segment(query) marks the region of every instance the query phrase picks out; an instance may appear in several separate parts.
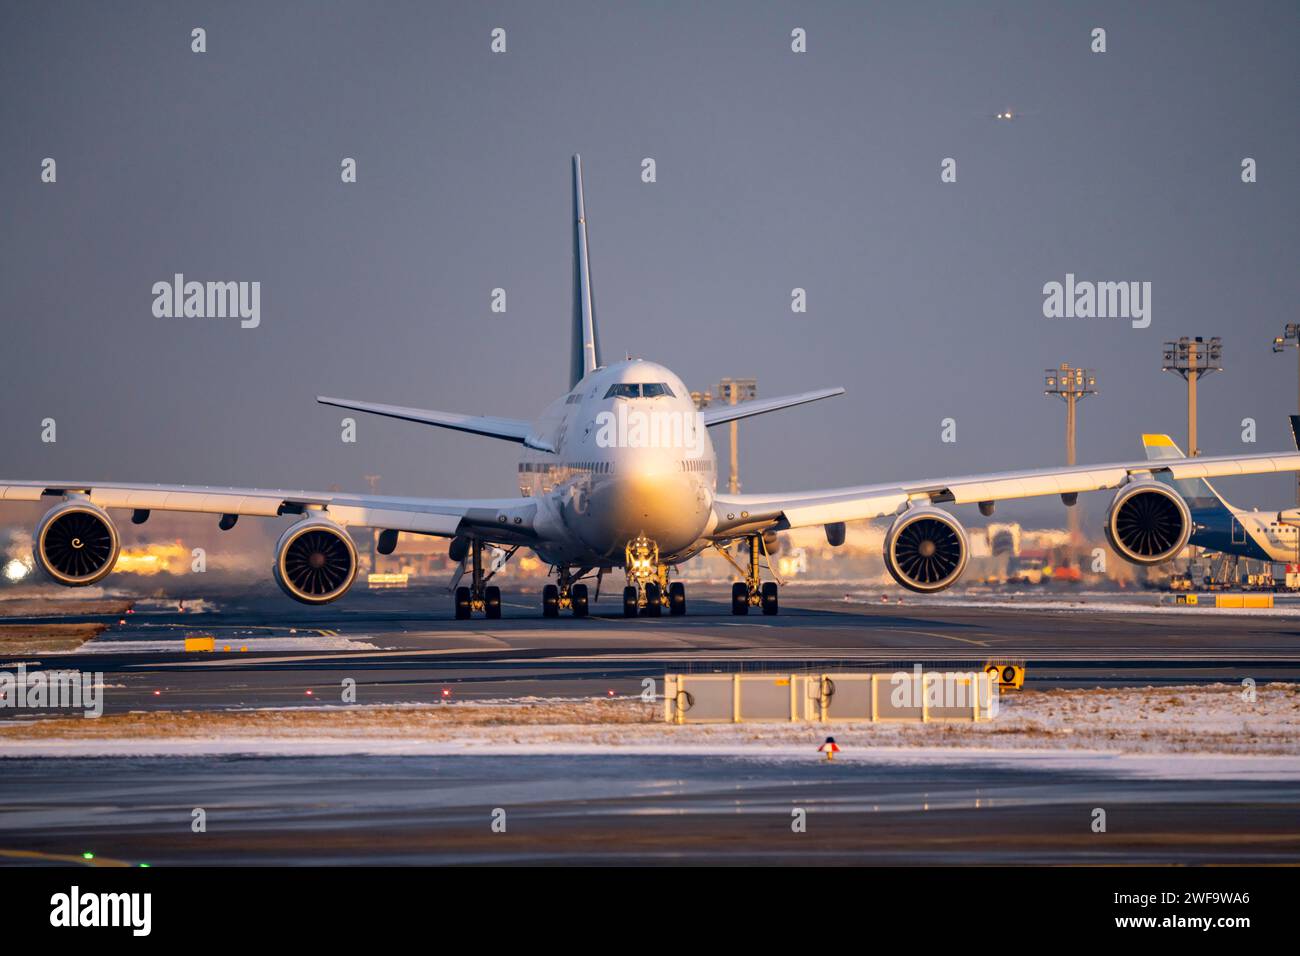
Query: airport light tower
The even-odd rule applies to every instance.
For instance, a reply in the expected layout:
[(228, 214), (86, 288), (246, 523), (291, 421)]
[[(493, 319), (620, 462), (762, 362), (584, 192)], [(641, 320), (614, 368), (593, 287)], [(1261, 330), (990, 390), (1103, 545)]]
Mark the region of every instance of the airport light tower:
[[(1074, 466), (1076, 460), (1077, 403), (1089, 395), (1097, 394), (1095, 370), (1071, 367), (1069, 363), (1062, 362), (1058, 368), (1045, 369), (1045, 395), (1060, 397), (1066, 403), (1066, 447), (1067, 465)], [(1068, 511), (1071, 546), (1075, 546), (1079, 538), (1079, 517), (1075, 504), (1077, 497)]]
[[(756, 379), (739, 379), (723, 378), (717, 387), (719, 400), (731, 405), (735, 405), (743, 401), (753, 400), (757, 395), (757, 386)], [(738, 422), (734, 420), (729, 424), (730, 450), (730, 464), (728, 488), (730, 494), (738, 494), (740, 489), (738, 462)]]
[[(723, 378), (717, 387), (717, 400), (732, 405), (757, 398), (757, 386), (756, 379), (739, 379)], [(728, 486), (729, 493), (734, 494), (738, 493), (740, 486), (738, 470), (738, 422), (732, 421), (729, 426), (730, 448), (730, 468)], [(710, 406), (715, 397), (712, 390), (690, 392), (697, 410), (702, 410)]]
[[(1287, 323), (1283, 335), (1274, 338), (1272, 348), (1274, 353), (1280, 353), (1289, 347), (1296, 348), (1300, 356), (1300, 323)], [(1297, 479), (1296, 502), (1300, 505), (1300, 473), (1297, 473)]]
[[(377, 573), (378, 541), (379, 530), (372, 528), (370, 532), (370, 545), (369, 552), (371, 573)], [(376, 474), (368, 474), (363, 477), (369, 486), (371, 494), (377, 494), (381, 476)]]
[(1197, 385), (1200, 378), (1213, 372), (1222, 370), (1221, 361), (1222, 348), (1220, 336), (1206, 340), (1199, 336), (1192, 338), (1184, 336), (1175, 341), (1164, 342), (1163, 363), (1162, 370), (1179, 374), (1187, 383), (1188, 427), (1188, 457), (1195, 457), (1200, 453), (1197, 441)]

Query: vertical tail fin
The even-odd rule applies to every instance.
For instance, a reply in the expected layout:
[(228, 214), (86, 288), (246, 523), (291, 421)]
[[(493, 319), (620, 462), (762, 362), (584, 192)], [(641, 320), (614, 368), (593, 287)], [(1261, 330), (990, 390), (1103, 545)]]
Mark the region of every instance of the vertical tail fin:
[[(1157, 474), (1157, 479), (1175, 488), (1195, 512), (1231, 512), (1231, 507), (1206, 480), (1199, 478), (1173, 480), (1165, 473)], [(1161, 434), (1144, 434), (1142, 437), (1147, 460), (1182, 459), (1184, 455), (1180, 448), (1169, 436)]]
[(573, 321), (572, 330), (570, 388), (577, 384), (584, 376), (601, 365), (596, 319), (593, 305), (581, 163), (580, 154), (572, 157), (573, 183), (574, 243), (573, 250), (574, 272)]

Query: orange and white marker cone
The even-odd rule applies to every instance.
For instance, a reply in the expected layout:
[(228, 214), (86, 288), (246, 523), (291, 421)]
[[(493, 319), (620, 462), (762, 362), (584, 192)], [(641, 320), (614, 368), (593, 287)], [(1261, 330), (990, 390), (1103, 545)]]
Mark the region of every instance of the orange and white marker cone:
[(818, 749), (819, 754), (824, 752), (828, 761), (833, 761), (835, 753), (840, 750), (833, 737), (827, 737), (824, 743)]

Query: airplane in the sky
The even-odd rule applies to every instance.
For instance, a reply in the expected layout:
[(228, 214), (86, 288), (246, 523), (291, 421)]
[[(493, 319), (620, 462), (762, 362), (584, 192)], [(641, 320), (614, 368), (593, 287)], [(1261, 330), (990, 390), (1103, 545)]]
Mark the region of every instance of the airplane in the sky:
[[(518, 498), (451, 499), (59, 480), (0, 482), (0, 501), (50, 502), (34, 533), (35, 562), (54, 580), (69, 587), (94, 584), (111, 572), (119, 552), (119, 535), (109, 510), (126, 510), (138, 525), (155, 511), (216, 513), (226, 531), (242, 516), (297, 516), (275, 546), (273, 574), (286, 595), (307, 604), (324, 604), (339, 598), (352, 586), (358, 570), (358, 555), (348, 528), (376, 529), (380, 554), (393, 553), (400, 532), (449, 537), (451, 560), (461, 562), (454, 581), (456, 618), (501, 616), (501, 593), (483, 562), (483, 548), (530, 549), (551, 566), (554, 581), (542, 590), (542, 614), (553, 618), (564, 608), (583, 618), (589, 611), (588, 581), (618, 569), (625, 574), (624, 615), (686, 613), (684, 582), (671, 579), (675, 567), (710, 547), (723, 551), (743, 579), (732, 585), (732, 613), (778, 613), (778, 582), (763, 579), (766, 533), (820, 524), (832, 546), (842, 545), (847, 521), (889, 517), (884, 547), (885, 566), (901, 586), (921, 593), (939, 592), (959, 580), (970, 549), (962, 523), (941, 505), (975, 503), (988, 516), (998, 501), (1057, 494), (1070, 506), (1083, 491), (1114, 490), (1105, 532), (1119, 555), (1137, 564), (1154, 565), (1175, 557), (1188, 542), (1194, 520), (1182, 492), (1164, 481), (1300, 470), (1298, 452), (1085, 465), (769, 494), (725, 494), (716, 490), (717, 466), (709, 427), (838, 395), (844, 390), (832, 388), (697, 410), (684, 382), (663, 365), (638, 359), (603, 364), (593, 299), (580, 157), (572, 157), (574, 284), (570, 387), (533, 422), (317, 397), (324, 404), (521, 444)], [(468, 567), (469, 583), (458, 587)]]
[[(1276, 511), (1249, 511), (1232, 506), (1203, 478), (1175, 479), (1162, 472), (1157, 477), (1176, 491), (1187, 504), (1193, 528), (1187, 544), (1224, 555), (1263, 561), (1292, 564), (1300, 564), (1300, 507)], [(1143, 434), (1143, 443), (1148, 459), (1154, 462), (1183, 458), (1183, 453), (1167, 434)], [(1293, 435), (1300, 448), (1300, 416), (1291, 416)]]

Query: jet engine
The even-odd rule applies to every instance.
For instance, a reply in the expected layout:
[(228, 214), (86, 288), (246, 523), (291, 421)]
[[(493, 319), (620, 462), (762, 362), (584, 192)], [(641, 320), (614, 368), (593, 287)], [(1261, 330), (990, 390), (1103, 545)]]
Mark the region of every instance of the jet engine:
[(308, 518), (289, 527), (281, 537), (276, 547), (275, 579), (278, 585), (290, 597), (303, 603), (316, 605), (328, 603), (342, 596), (353, 585), (358, 569), (358, 561), (354, 542), (342, 527), (324, 518)]
[(960, 577), (968, 559), (969, 547), (965, 531), (955, 517), (940, 509), (929, 507), (911, 508), (896, 519), (884, 537), (884, 562), (889, 572), (900, 585), (915, 592), (932, 593), (948, 588)]
[(120, 548), (119, 536), (113, 523), (104, 510), (84, 500), (69, 500), (49, 511), (38, 524), (33, 535), (33, 551), (37, 565), (56, 581), (64, 586), (86, 586), (98, 582), (110, 572), (116, 563)]
[(1158, 482), (1147, 480), (1126, 485), (1117, 493), (1108, 510), (1105, 528), (1109, 543), (1118, 554), (1130, 562), (1141, 565), (1155, 565), (1174, 558), (1186, 544), (1192, 531), (1192, 520), (1186, 503), (1174, 489)]

